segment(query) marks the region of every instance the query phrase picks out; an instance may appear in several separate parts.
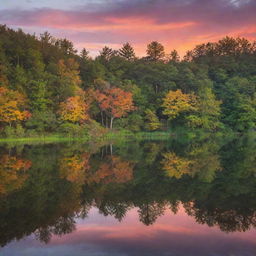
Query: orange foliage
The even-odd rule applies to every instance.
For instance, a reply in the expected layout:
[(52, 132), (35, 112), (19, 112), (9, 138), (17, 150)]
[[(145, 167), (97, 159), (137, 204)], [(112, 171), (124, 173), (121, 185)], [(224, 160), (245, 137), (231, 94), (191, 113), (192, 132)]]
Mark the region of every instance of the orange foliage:
[(16, 91), (10, 90), (4, 87), (0, 87), (0, 122), (8, 123), (10, 124), (13, 122), (18, 121), (22, 121), (28, 119), (31, 115), (29, 111), (25, 110), (25, 108), (27, 101), (26, 97), (22, 94)]
[(89, 163), (90, 155), (89, 153), (85, 153), (81, 155), (77, 155), (70, 157), (68, 157), (61, 159), (61, 163), (60, 167), (61, 177), (66, 179), (71, 182), (83, 184), (85, 179), (86, 172), (88, 171), (90, 167)]
[(119, 118), (129, 114), (127, 113), (135, 109), (133, 102), (132, 93), (130, 92), (123, 91), (122, 89), (118, 88), (110, 88), (112, 89), (107, 89), (102, 92), (101, 92), (97, 90), (96, 93), (96, 100), (97, 100), (102, 111), (106, 112), (106, 114), (110, 116), (115, 118)]
[(29, 169), (32, 165), (31, 161), (22, 159), (18, 159), (16, 156), (3, 155), (0, 160), (1, 164), (0, 169), (0, 194), (4, 194), (12, 191), (21, 188), (23, 184), (27, 177), (28, 176), (24, 172)]
[(120, 157), (114, 156), (110, 156), (107, 161), (101, 164), (99, 168), (96, 173), (92, 174), (93, 177), (91, 178), (90, 182), (95, 182), (97, 183), (102, 182), (106, 184), (111, 183), (124, 183), (133, 179), (133, 164), (127, 161), (122, 160)]
[(60, 110), (59, 112), (62, 120), (66, 121), (83, 123), (84, 122), (88, 120), (89, 120), (89, 112), (88, 114), (89, 108), (89, 104), (87, 104), (81, 96), (73, 96), (75, 97), (70, 97), (65, 101), (60, 104)]

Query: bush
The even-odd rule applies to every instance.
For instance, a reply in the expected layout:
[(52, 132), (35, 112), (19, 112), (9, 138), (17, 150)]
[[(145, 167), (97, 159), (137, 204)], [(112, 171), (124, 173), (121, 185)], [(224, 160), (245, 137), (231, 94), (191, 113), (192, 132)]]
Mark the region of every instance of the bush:
[(30, 129), (26, 131), (26, 136), (29, 137), (38, 137), (39, 136), (38, 132), (34, 129)]
[(26, 136), (25, 131), (26, 130), (22, 127), (23, 126), (19, 124), (15, 127), (6, 126), (3, 130), (3, 133), (4, 137), (11, 138), (21, 138)]
[(86, 134), (89, 136), (87, 137), (94, 138), (101, 137), (103, 135), (107, 132), (106, 128), (102, 127), (99, 123), (93, 120), (91, 120), (91, 121), (83, 125), (83, 130), (84, 134)]
[(3, 132), (5, 137), (9, 138), (13, 138), (17, 136), (16, 135), (15, 128), (13, 127), (7, 126), (4, 128), (4, 132)]
[(144, 125), (143, 119), (140, 115), (136, 113), (133, 113), (128, 116), (129, 117), (123, 118), (119, 118), (121, 119), (116, 120), (115, 127), (117, 128), (124, 129), (128, 129), (133, 132), (141, 131), (143, 129)]
[(69, 136), (74, 137), (78, 137), (82, 135), (83, 131), (82, 127), (77, 124), (69, 123), (64, 123), (60, 125), (59, 130), (62, 133)]
[(21, 137), (25, 137), (25, 129), (19, 124), (18, 124), (15, 130), (16, 137), (21, 138)]

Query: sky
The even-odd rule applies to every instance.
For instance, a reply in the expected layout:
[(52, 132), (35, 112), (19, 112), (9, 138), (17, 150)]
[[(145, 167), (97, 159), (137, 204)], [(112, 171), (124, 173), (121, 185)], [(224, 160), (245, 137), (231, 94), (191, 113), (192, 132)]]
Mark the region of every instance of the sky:
[(72, 41), (77, 49), (80, 50), (84, 47), (94, 56), (106, 45), (114, 49), (118, 49), (122, 44), (127, 42), (131, 43), (134, 47), (138, 56), (145, 55), (146, 47), (149, 42), (156, 40), (163, 44), (167, 54), (175, 48), (182, 55), (188, 50), (192, 49), (195, 45), (210, 41), (216, 41), (226, 36), (238, 36), (245, 37), (251, 40), (256, 40), (256, 0), (71, 0), (67, 1), (59, 0), (0, 0), (0, 24), (5, 24), (15, 29), (21, 28), (26, 32), (39, 34), (45, 31), (49, 31), (53, 36), (57, 37), (66, 38)]

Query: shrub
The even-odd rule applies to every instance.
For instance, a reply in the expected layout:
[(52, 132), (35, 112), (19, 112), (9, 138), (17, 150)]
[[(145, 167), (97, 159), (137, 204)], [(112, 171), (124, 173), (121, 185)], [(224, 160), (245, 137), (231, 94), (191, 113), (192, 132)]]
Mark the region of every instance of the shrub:
[(15, 128), (14, 127), (6, 126), (4, 129), (4, 136), (9, 138), (13, 138), (16, 137)]
[(16, 137), (22, 138), (20, 137), (25, 137), (25, 129), (19, 124), (18, 124), (15, 130)]
[(70, 123), (66, 122), (66, 123), (61, 124), (59, 128), (59, 131), (64, 134), (70, 136), (74, 137), (78, 137), (82, 135), (83, 131), (82, 127), (77, 124)]

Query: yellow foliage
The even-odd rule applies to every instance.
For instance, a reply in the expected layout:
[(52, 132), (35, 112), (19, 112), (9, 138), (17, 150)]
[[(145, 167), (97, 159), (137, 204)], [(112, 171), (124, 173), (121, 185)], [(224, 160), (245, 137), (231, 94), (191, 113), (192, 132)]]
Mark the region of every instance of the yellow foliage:
[(89, 113), (88, 115), (89, 108), (89, 104), (86, 103), (81, 96), (73, 96), (75, 97), (70, 97), (65, 101), (60, 104), (60, 111), (59, 111), (61, 119), (65, 121), (75, 122), (79, 122), (82, 123), (88, 120), (89, 120)]
[(71, 157), (68, 157), (61, 159), (60, 169), (61, 175), (61, 177), (66, 179), (71, 182), (84, 184), (86, 173), (90, 168), (89, 164), (90, 154), (86, 153), (85, 154), (79, 155), (75, 155)]
[(0, 158), (1, 165), (0, 166), (0, 194), (5, 194), (18, 189), (22, 187), (23, 184), (27, 177), (27, 174), (24, 172), (27, 170), (31, 167), (31, 162), (28, 160), (20, 159), (14, 156), (4, 155)]
[(148, 109), (146, 109), (145, 114), (146, 114), (145, 119), (147, 120), (146, 127), (149, 130), (153, 131), (159, 129), (161, 126), (161, 124), (157, 116), (152, 110)]
[(163, 154), (164, 159), (162, 161), (163, 168), (166, 172), (169, 177), (174, 177), (178, 179), (182, 177), (184, 174), (188, 174), (190, 173), (190, 169), (191, 161), (185, 158), (179, 157), (174, 153), (172, 152), (168, 152)]
[(173, 119), (177, 117), (180, 113), (190, 111), (196, 110), (196, 103), (197, 97), (193, 94), (183, 94), (181, 90), (177, 90), (175, 91), (169, 91), (165, 97), (164, 100), (163, 105), (164, 109), (163, 114), (167, 115), (171, 119)]
[(24, 95), (16, 91), (10, 90), (4, 87), (0, 87), (0, 122), (9, 123), (9, 124), (16, 121), (22, 121), (28, 119), (31, 115), (28, 111), (24, 109), (26, 105), (26, 101), (27, 101)]

